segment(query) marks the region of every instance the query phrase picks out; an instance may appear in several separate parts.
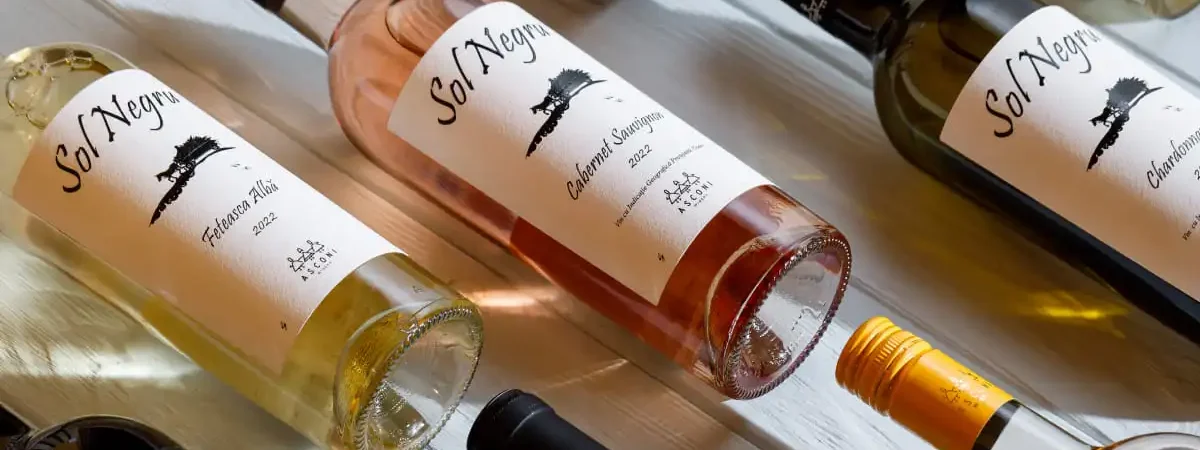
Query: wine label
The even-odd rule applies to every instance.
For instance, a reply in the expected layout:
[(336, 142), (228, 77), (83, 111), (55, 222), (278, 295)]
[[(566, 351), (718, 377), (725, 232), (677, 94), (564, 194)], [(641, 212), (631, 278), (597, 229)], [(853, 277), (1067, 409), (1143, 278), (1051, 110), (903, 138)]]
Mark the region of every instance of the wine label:
[(518, 215), (655, 305), (681, 256), (704, 226), (738, 195), (770, 182), (516, 5), (502, 2), (479, 7), (458, 21), (433, 44), (404, 86), (388, 121), (389, 129)]
[(1200, 277), (1195, 276), (1195, 266), (1200, 263), (1200, 231), (1200, 151), (1193, 157), (1190, 152), (1200, 145), (1200, 101), (1100, 32), (1058, 7), (1044, 7), (1022, 20), (997, 43), (974, 72), (954, 104), (940, 136), (943, 141), (968, 158), (1188, 294), (1200, 299)]
[(182, 312), (269, 370), (279, 372), (293, 341), (318, 303), (348, 274), (373, 257), (399, 250), (210, 116), (146, 72), (125, 69), (108, 75), (81, 90), (55, 117), (35, 143), (19, 175), (13, 194), (17, 202), (135, 281), (179, 308)]

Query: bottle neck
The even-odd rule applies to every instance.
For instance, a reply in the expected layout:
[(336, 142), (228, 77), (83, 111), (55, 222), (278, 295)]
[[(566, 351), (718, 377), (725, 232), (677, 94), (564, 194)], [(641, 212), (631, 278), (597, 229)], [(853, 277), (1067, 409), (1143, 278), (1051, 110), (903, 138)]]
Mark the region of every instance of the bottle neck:
[(1042, 448), (1065, 450), (1092, 450), (1093, 447), (1079, 440), (1041, 415), (1021, 404), (1014, 399), (1001, 406), (982, 428), (971, 449), (988, 450), (1026, 450)]
[(269, 11), (277, 14), (304, 35), (322, 47), (327, 47), (336, 28), (344, 14), (355, 4), (355, 0), (252, 0)]
[(1033, 411), (1023, 406), (1004, 391), (914, 335), (900, 329), (882, 317), (869, 320), (852, 335), (838, 361), (836, 376), (838, 383), (880, 412), (889, 416), (937, 448), (943, 450), (1024, 450), (1046, 448), (1061, 450), (1087, 450), (1091, 448)]
[(262, 7), (272, 12), (277, 13), (281, 11), (285, 0), (254, 0), (254, 2), (258, 4)]
[[(1040, 415), (1020, 403), (1005, 392), (938, 350), (931, 350), (912, 361), (890, 384), (891, 395), (886, 404), (880, 405), (885, 413), (939, 449), (946, 450), (964, 449), (983, 450), (1027, 450), (1033, 448), (1051, 448), (1063, 450), (1086, 450), (1091, 448)], [(880, 390), (888, 389), (888, 382), (880, 385)]]
[(899, 23), (909, 14), (911, 0), (784, 0), (787, 4), (827, 31), (845, 42), (864, 55), (873, 56), (882, 49), (882, 44), (891, 34), (900, 31)]

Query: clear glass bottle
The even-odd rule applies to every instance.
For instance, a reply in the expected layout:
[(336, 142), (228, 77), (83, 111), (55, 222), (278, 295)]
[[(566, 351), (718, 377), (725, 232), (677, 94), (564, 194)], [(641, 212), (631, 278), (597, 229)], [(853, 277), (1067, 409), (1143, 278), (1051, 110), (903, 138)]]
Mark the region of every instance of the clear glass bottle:
[[(365, 0), (356, 2), (342, 17), (330, 45), (331, 85), (335, 113), (350, 139), (369, 157), (399, 179), (404, 180), (537, 268), (541, 273), (732, 399), (761, 396), (787, 377), (812, 348), (835, 313), (850, 273), (850, 249), (841, 233), (767, 181), (739, 184), (761, 176), (710, 142), (512, 3), (466, 0)], [(699, 174), (717, 186), (740, 186), (728, 200), (710, 201), (717, 208), (687, 220), (687, 227), (645, 225), (642, 235), (614, 239), (627, 215), (672, 221), (678, 192), (694, 187), (688, 171), (668, 183), (675, 160), (702, 166), (718, 159), (723, 167)], [(449, 68), (448, 58), (458, 58), (463, 80), (431, 81), (446, 88), (436, 95), (454, 99), (462, 129), (444, 132), (445, 110), (434, 111), (421, 66)], [(670, 242), (679, 253), (658, 252), (658, 261), (673, 267), (652, 289), (623, 269), (642, 263), (640, 251)], [(470, 44), (470, 61), (450, 49), (459, 37), (494, 48), (489, 52)], [(581, 74), (588, 79), (561, 91), (564, 76)], [(644, 157), (663, 177), (636, 167)], [(599, 220), (575, 218), (598, 212), (612, 215)], [(504, 67), (490, 54), (509, 51)], [(529, 205), (531, 196), (546, 200), (548, 206)], [(484, 88), (504, 77), (507, 87)], [(408, 126), (404, 140), (392, 129)], [(585, 209), (566, 199), (567, 195), (590, 206)], [(639, 150), (617, 146), (623, 142), (637, 143)], [(620, 138), (618, 128), (640, 135)], [(593, 134), (579, 128), (590, 124), (600, 132)], [(483, 29), (499, 32), (488, 42)], [(401, 99), (407, 85), (413, 86), (407, 100)], [(528, 136), (543, 122), (531, 144)], [(551, 78), (551, 92), (546, 94), (545, 79)], [(616, 226), (596, 225), (614, 218)], [(409, 143), (424, 133), (423, 144)], [(693, 141), (697, 152), (684, 150)], [(534, 53), (516, 55), (514, 48)], [(660, 270), (648, 261), (649, 272)], [(568, 159), (579, 158), (574, 169)]]
[(920, 338), (899, 328), (885, 317), (875, 317), (864, 323), (851, 336), (841, 354), (836, 367), (836, 381), (873, 408), (903, 425), (940, 450), (1017, 450), (1040, 449), (1075, 450), (1200, 450), (1200, 437), (1178, 433), (1154, 433), (1133, 437), (1113, 444), (1097, 447), (1085, 443), (1019, 402), (1001, 389), (955, 361)]
[[(91, 45), (71, 43), (26, 48), (8, 56), (0, 67), (5, 85), (6, 111), (0, 117), (0, 191), (34, 212), (3, 217), (5, 232), (105, 297), (236, 390), (313, 441), (335, 448), (421, 448), (435, 435), (458, 404), (475, 371), (482, 343), (482, 322), (477, 308), (350, 216), (190, 103), (115, 53)], [(264, 352), (227, 323), (248, 316), (267, 314), (303, 298), (311, 299), (310, 309), (301, 311), (296, 323), (278, 322), (278, 328), (295, 334), (278, 353)], [(228, 286), (247, 286), (252, 295), (212, 315), (186, 288), (192, 279), (207, 279), (220, 292)], [(188, 161), (180, 158), (184, 145), (163, 148), (145, 144), (160, 135), (187, 136), (192, 134), (214, 136), (231, 150)], [(285, 257), (261, 239), (297, 232), (327, 241), (323, 250)], [(233, 185), (240, 196), (265, 194), (210, 226), (187, 221), (213, 204), (240, 204), (216, 186)], [(73, 127), (77, 119), (84, 136), (79, 148), (71, 159), (65, 143), (56, 155), (52, 139), (61, 138), (62, 121)], [(171, 169), (156, 177), (133, 169), (116, 170), (115, 165), (138, 166), (137, 159), (169, 161)], [(233, 243), (246, 247), (238, 259), (204, 251)], [(90, 214), (78, 197), (105, 202), (108, 214)], [(37, 166), (52, 159), (64, 170), (43, 180)], [(202, 234), (201, 253), (153, 247), (163, 242), (184, 249)], [(242, 184), (246, 176), (270, 176), (270, 191), (257, 190), (264, 185)], [(288, 282), (300, 287), (283, 298), (271, 288)], [(106, 100), (111, 91), (113, 102), (102, 101), (88, 114), (85, 95)], [(156, 95), (125, 100), (126, 93), (153, 88)], [(264, 219), (254, 224), (237, 217), (262, 212)], [(99, 241), (80, 227), (108, 230)], [(136, 215), (133, 229), (121, 228), (126, 213)], [(161, 183), (159, 192), (138, 192), (148, 183)], [(373, 253), (354, 253), (364, 241), (375, 247)], [(183, 267), (172, 255), (194, 257)], [(263, 273), (288, 280), (264, 282)], [(279, 264), (280, 276), (261, 264)], [(204, 303), (221, 304), (222, 298), (200, 298)], [(119, 242), (118, 255), (104, 241)], [(153, 209), (163, 189), (168, 190), (162, 203)], [(215, 225), (225, 230), (217, 237), (210, 232)], [(62, 176), (71, 167), (76, 177)]]
[[(1181, 261), (1195, 257), (1184, 243), (1192, 216), (1182, 174), (1168, 187), (1146, 177), (1154, 161), (1165, 161), (1195, 128), (1188, 125), (1200, 104), (1193, 96), (1108, 38), (1058, 7), (1046, 7), (1032, 0), (928, 0), (917, 5), (902, 0), (789, 0), (794, 8), (875, 62), (875, 101), (883, 128), (899, 152), (914, 165), (995, 212), (1034, 241), (1115, 289), (1136, 305), (1194, 341), (1200, 342), (1200, 304), (1194, 299), (1200, 290)], [(1146, 97), (1135, 118), (1107, 106), (1115, 82), (1132, 77), (1169, 89)], [(962, 117), (956, 127), (946, 126), (956, 113)], [(1103, 152), (1103, 164), (1090, 161)], [(947, 143), (949, 135), (960, 136), (954, 144)]]

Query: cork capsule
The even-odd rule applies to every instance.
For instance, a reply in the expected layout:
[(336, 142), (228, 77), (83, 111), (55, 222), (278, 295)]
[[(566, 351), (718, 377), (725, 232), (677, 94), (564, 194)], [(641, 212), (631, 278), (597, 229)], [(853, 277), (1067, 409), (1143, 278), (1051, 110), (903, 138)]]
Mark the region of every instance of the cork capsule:
[(875, 317), (867, 321), (852, 334), (838, 360), (835, 375), (838, 384), (884, 415), (889, 416), (938, 448), (945, 450), (970, 450), (987, 422), (1002, 405), (1013, 400), (1011, 396), (913, 334), (903, 330), (884, 317)]

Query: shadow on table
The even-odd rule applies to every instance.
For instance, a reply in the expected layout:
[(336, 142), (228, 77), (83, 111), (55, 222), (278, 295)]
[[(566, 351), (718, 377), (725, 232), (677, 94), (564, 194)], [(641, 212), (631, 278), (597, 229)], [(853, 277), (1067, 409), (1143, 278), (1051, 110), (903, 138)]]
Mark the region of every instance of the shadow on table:
[[(800, 16), (730, 17), (730, 5), (709, 0), (686, 3), (654, 1), (570, 2), (571, 9), (533, 0), (521, 3), (647, 93), (755, 167), (846, 232), (858, 253), (855, 286), (878, 304), (850, 305), (838, 322), (851, 329), (870, 314), (889, 314), (1031, 401), (1061, 413), (1167, 421), (1200, 420), (1200, 351), (1111, 293), (1000, 224), (998, 220), (905, 163), (889, 145), (876, 120), (869, 87), (845, 79), (862, 79), (866, 65), (834, 67), (812, 54), (844, 55), (850, 49), (810, 38)], [(325, 57), (310, 49), (207, 23), (180, 23), (179, 18), (145, 15), (137, 20), (143, 37), (168, 53), (189, 55), (183, 62), (259, 113), (298, 105), (296, 119), (277, 125), (304, 142), (339, 146), (338, 152), (355, 153), (336, 128), (324, 98), (297, 99), (292, 92), (274, 86), (275, 80), (295, 76), (323, 82)], [(531, 326), (527, 318), (489, 311), (489, 327)], [(287, 55), (296, 65), (286, 68), (253, 65), (255, 54)], [(519, 358), (499, 364), (509, 371), (527, 370)], [(616, 367), (581, 368), (581, 378)], [(786, 22), (772, 33), (759, 20)], [(324, 89), (295, 91), (328, 96)]]

